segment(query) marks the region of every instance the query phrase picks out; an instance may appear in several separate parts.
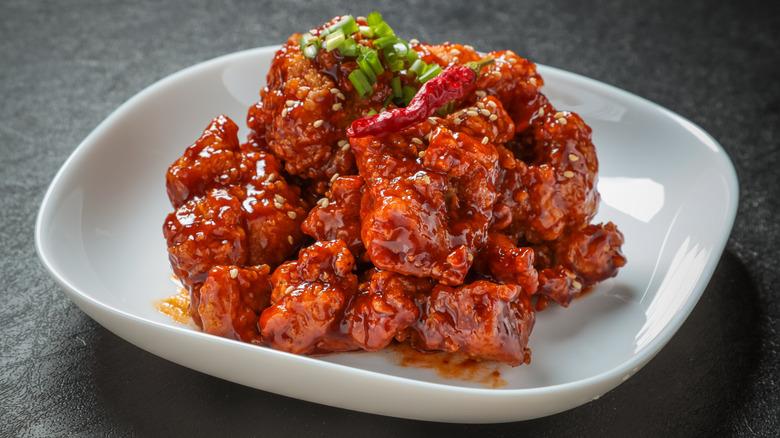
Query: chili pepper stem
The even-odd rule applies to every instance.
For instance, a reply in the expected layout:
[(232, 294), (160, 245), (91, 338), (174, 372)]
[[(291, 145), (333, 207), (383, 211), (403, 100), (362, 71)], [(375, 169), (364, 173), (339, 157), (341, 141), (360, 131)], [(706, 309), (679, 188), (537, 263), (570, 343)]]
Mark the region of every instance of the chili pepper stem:
[(471, 68), (475, 73), (478, 77), (480, 71), (483, 67), (494, 63), (496, 61), (492, 58), (485, 58), (481, 60), (473, 62), (466, 63), (465, 66)]

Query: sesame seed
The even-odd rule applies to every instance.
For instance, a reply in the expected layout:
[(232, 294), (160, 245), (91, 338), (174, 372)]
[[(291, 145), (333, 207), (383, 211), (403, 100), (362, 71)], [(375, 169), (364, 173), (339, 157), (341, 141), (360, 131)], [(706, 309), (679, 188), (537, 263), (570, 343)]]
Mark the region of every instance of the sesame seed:
[(494, 107), (492, 108), (497, 108), (497, 105), (495, 101), (491, 100), (487, 102), (487, 106)]
[(457, 56), (461, 54), (462, 53), (458, 50), (453, 48), (453, 49), (450, 50), (450, 54), (454, 56)]
[(538, 117), (542, 117), (545, 113), (544, 109), (543, 108), (539, 108), (538, 115)]
[(558, 122), (562, 125), (566, 125), (567, 123), (567, 119), (563, 118), (559, 118), (561, 119), (558, 119)]
[(535, 77), (531, 77), (529, 80), (529, 82), (532, 86), (536, 87), (537, 86), (537, 82)]
[(435, 118), (431, 117), (430, 116), (427, 120), (430, 124), (435, 125), (439, 124), (438, 123), (438, 122)]
[(268, 175), (267, 180), (269, 182), (273, 182), (276, 176), (276, 174), (272, 173)]
[(286, 106), (289, 107), (290, 107), (294, 106), (296, 102), (293, 100), (287, 100), (286, 102)]
[(341, 150), (344, 151), (345, 151), (350, 148), (350, 145), (347, 141), (347, 143), (341, 146)]
[(487, 109), (481, 109), (480, 112), (482, 115), (487, 117), (491, 115), (491, 112)]
[(576, 280), (572, 282), (572, 287), (579, 290), (582, 289), (582, 284)]
[(341, 100), (345, 100), (346, 99), (344, 94), (341, 92), (340, 92), (336, 94), (336, 97)]
[(294, 244), (294, 238), (290, 235), (288, 235), (287, 238), (288, 241), (291, 245)]
[(474, 50), (473, 46), (469, 45), (464, 45), (463, 47), (466, 49), (470, 51), (474, 51)]
[(284, 203), (285, 199), (285, 198), (278, 194), (275, 194), (274, 198), (276, 202), (280, 203)]
[(455, 125), (460, 125), (462, 123), (462, 119), (456, 117), (455, 119), (454, 117), (454, 121)]
[(477, 90), (475, 93), (475, 94), (477, 97), (482, 98), (486, 97), (487, 93), (485, 91), (481, 90)]
[(347, 145), (349, 144), (348, 140), (341, 140), (338, 142), (338, 146), (341, 147), (345, 146), (343, 145)]
[(420, 43), (419, 40), (413, 38), (408, 42), (411, 44), (418, 44)]
[(561, 111), (557, 112), (556, 112), (554, 116), (555, 119), (559, 119), (563, 117), (565, 117), (564, 116), (563, 112), (559, 112)]
[[(291, 285), (287, 287), (284, 292), (285, 295), (289, 294), (294, 290), (294, 286)], [(287, 236), (290, 237), (292, 236)]]
[(339, 89), (334, 87), (335, 88), (331, 88), (330, 91), (333, 94), (337, 94), (341, 91)]
[(331, 182), (335, 181), (340, 175), (338, 174), (340, 173), (335, 173), (330, 179)]
[(281, 115), (283, 117), (285, 117), (288, 113), (289, 108), (286, 107), (282, 109)]
[(430, 184), (431, 182), (430, 177), (426, 174), (425, 173), (422, 177), (422, 179), (426, 184)]
[(480, 109), (484, 109), (485, 108), (485, 104), (482, 102), (477, 102), (476, 106)]
[(423, 150), (423, 151), (418, 152), (418, 157), (423, 158), (424, 158), (424, 157), (426, 153), (427, 152)]
[(492, 114), (489, 116), (489, 120), (492, 121), (494, 121), (498, 119), (498, 116), (496, 114)]
[(313, 124), (313, 125), (315, 128), (319, 128), (324, 122), (324, 121), (320, 119), (321, 120), (316, 120)]
[(563, 172), (564, 177), (569, 178), (575, 177), (574, 176), (574, 172), (569, 170)]
[(580, 158), (576, 155), (572, 153), (573, 154), (569, 154), (569, 160), (572, 161), (578, 161), (579, 159)]
[(288, 211), (288, 213), (287, 214), (290, 219), (296, 219), (297, 215), (298, 214), (294, 211)]
[(426, 141), (430, 141), (430, 140), (432, 133), (433, 132), (429, 132), (429, 133), (424, 136), (426, 137), (424, 137)]
[(412, 138), (412, 140), (411, 141), (416, 144), (421, 145), (419, 144), (423, 144), (423, 141), (418, 138)]
[(284, 208), (283, 207), (283, 204), (276, 202), (274, 202), (274, 204), (275, 208), (280, 209)]
[(513, 58), (508, 58), (507, 61), (512, 64), (513, 64), (517, 63), (517, 59)]
[(229, 272), (231, 278), (234, 279), (238, 276), (238, 269), (236, 268), (232, 268)]
[(473, 254), (469, 253), (467, 255), (467, 259), (469, 263), (473, 262), (474, 257)]
[(332, 108), (335, 111), (339, 111), (342, 107), (342, 103), (337, 103), (333, 105)]
[(465, 113), (469, 116), (470, 116), (474, 117), (479, 115), (479, 113), (477, 111), (473, 110), (469, 110)]
[(485, 145), (489, 142), (489, 138), (486, 136), (484, 136), (481, 142), (481, 144)]
[(323, 208), (327, 208), (329, 204), (329, 200), (327, 198), (323, 198), (322, 200), (322, 204), (321, 204)]

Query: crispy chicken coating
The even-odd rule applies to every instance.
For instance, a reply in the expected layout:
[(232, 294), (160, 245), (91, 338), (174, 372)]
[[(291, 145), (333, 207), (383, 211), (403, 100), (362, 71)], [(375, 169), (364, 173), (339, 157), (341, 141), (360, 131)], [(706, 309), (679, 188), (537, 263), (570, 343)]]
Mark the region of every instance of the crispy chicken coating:
[(217, 266), (211, 269), (207, 279), (200, 290), (200, 302), (198, 309), (204, 332), (231, 339), (258, 344), (261, 342), (259, 330), (257, 326), (260, 313), (269, 305), (272, 286), (270, 279), (270, 270), (268, 265), (241, 267), (233, 265)]
[(335, 178), (325, 198), (321, 199), (309, 213), (302, 225), (303, 232), (319, 241), (323, 241), (340, 239), (344, 241), (356, 259), (361, 259), (366, 252), (361, 239), (360, 206), (364, 181), (359, 175)]
[(273, 304), (262, 312), (258, 325), (265, 343), (276, 349), (298, 354), (347, 350), (356, 348), (348, 343), (341, 347), (337, 336), (345, 308), (357, 291), (358, 279), (352, 271), (354, 264), (354, 258), (343, 241), (334, 240), (325, 242), (318, 242), (300, 251), (297, 261), (287, 262), (279, 267), (272, 275), (274, 287), (271, 299)]
[(359, 284), (359, 291), (345, 313), (342, 329), (347, 333), (356, 346), (368, 351), (377, 351), (387, 346), (394, 340), (403, 341), (408, 337), (410, 329), (417, 321), (420, 315), (419, 303), (434, 287), (435, 281), (429, 278), (422, 278), (373, 269), (367, 275), (367, 279)]
[(440, 350), (456, 353), (479, 360), (494, 360), (504, 362), (512, 366), (530, 362), (530, 351), (526, 347), (535, 319), (535, 315), (530, 296), (519, 287), (512, 285), (501, 285), (482, 280), (455, 288), (438, 284), (431, 294), (425, 297), (422, 307), (422, 314), (419, 323), (413, 327), (411, 338), (414, 347), (425, 350)]

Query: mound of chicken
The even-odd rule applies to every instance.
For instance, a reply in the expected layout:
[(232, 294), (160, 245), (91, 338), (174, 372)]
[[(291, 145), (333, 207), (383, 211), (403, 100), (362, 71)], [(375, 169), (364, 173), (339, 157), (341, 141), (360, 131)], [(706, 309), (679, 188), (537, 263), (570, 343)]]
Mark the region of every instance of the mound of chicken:
[[(409, 342), (416, 350), (449, 352), (478, 360), (494, 360), (513, 366), (531, 362), (528, 342), (537, 313), (551, 303), (565, 307), (598, 282), (614, 276), (627, 261), (621, 251), (623, 236), (613, 223), (591, 223), (600, 201), (596, 186), (598, 162), (589, 127), (577, 114), (555, 108), (542, 93), (543, 82), (534, 64), (507, 50), (481, 54), (468, 45), (453, 44), (431, 45), (399, 39), (378, 13), (364, 17), (340, 16), (304, 34), (294, 34), (275, 55), (258, 103), (247, 110), (248, 137), (241, 142), (236, 123), (223, 114), (212, 120), (198, 140), (167, 170), (166, 186), (174, 211), (168, 215), (163, 228), (173, 272), (190, 294), (190, 313), (195, 323), (207, 333), (298, 354), (317, 354), (358, 350), (377, 351), (395, 342)], [(424, 121), (373, 135), (348, 138), (347, 131), (355, 120), (378, 114), (411, 111), (415, 99), (426, 98), (448, 69), (482, 61), (474, 79), (458, 96), (424, 115)]]

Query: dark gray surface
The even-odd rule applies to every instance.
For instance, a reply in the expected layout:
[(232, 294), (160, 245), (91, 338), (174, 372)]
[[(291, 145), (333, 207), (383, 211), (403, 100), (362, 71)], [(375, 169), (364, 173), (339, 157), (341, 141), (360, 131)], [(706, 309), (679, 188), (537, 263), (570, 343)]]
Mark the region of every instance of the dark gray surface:
[[(775, 436), (780, 428), (780, 249), (778, 158), (780, 137), (780, 8), (775, 1), (645, 1), (641, 2), (517, 1), (486, 2), (459, 0), (435, 4), (417, 1), (376, 4), (370, 9), (361, 3), (339, 2), (316, 6), (306, 2), (228, 1), (224, 2), (145, 1), (122, 5), (106, 2), (1, 0), (0, 5), (0, 231), (3, 253), (0, 280), (0, 436), (249, 436), (444, 436), (448, 435), (533, 436)], [(39, 263), (33, 245), (34, 222), (41, 198), (60, 165), (92, 129), (124, 101), (153, 82), (192, 64), (241, 49), (280, 43), (293, 32), (306, 30), (342, 13), (365, 14), (379, 8), (400, 36), (436, 43), (446, 41), (469, 43), (481, 50), (510, 49), (531, 60), (589, 76), (655, 101), (700, 125), (721, 143), (734, 162), (741, 183), (739, 214), (725, 252), (702, 299), (680, 331), (651, 363), (619, 388), (582, 407), (550, 417), (524, 422), (494, 425), (439, 424), (388, 418), (311, 404), (235, 385), (167, 362), (119, 339), (86, 316), (61, 293)]]

